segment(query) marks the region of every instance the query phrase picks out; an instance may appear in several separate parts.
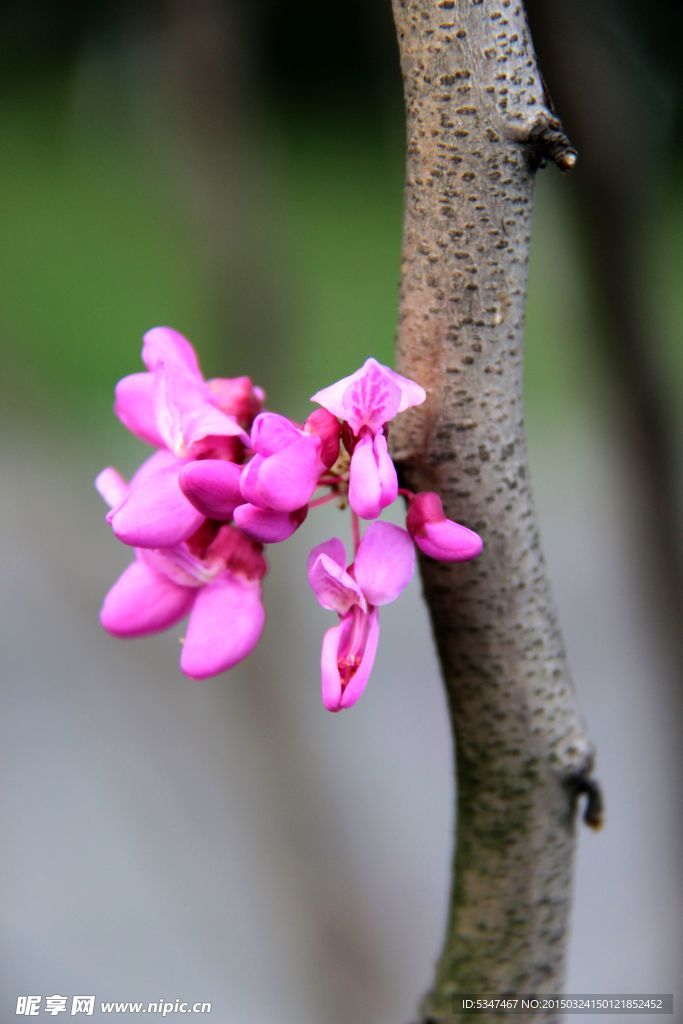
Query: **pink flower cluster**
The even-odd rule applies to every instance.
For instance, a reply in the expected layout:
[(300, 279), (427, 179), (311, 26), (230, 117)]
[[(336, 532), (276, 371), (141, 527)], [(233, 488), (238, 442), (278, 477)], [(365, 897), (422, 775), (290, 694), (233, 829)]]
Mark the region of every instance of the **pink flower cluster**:
[[(351, 707), (362, 694), (372, 669), (379, 639), (378, 607), (396, 599), (413, 577), (416, 544), (427, 556), (446, 561), (466, 561), (480, 554), (483, 542), (476, 533), (446, 518), (437, 493), (413, 493), (401, 488), (387, 446), (388, 423), (398, 414), (425, 401), (424, 388), (370, 358), (357, 372), (316, 393), (311, 400), (319, 406), (302, 425), (263, 409), (264, 393), (247, 377), (204, 380), (192, 345), (173, 329), (158, 326), (144, 336), (142, 356), (147, 371), (126, 376), (116, 387), (115, 413), (131, 432), (157, 449), (127, 483), (111, 466), (100, 473), (95, 485), (110, 508), (106, 518), (118, 539), (135, 549), (135, 559), (106, 595), (99, 619), (106, 630), (119, 637), (133, 637), (164, 630), (189, 615), (180, 661), (181, 670), (192, 679), (206, 678), (231, 668), (253, 651), (265, 624), (261, 582), (267, 570), (263, 545), (284, 541), (300, 527), (310, 510), (332, 500), (350, 506), (354, 553), (349, 565), (343, 541), (334, 538), (314, 548), (308, 560), (308, 579), (321, 607), (337, 613), (338, 621), (324, 635), (321, 662), (323, 703), (330, 712)], [(409, 501), (405, 529), (377, 519), (402, 494)], [(373, 522), (361, 533), (361, 519)]]

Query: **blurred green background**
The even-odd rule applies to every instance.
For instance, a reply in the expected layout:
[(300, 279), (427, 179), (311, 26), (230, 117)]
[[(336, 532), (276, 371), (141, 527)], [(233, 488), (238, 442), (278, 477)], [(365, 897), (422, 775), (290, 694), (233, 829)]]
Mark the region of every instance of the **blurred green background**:
[[(348, 4), (342, 24), (302, 3), (286, 17), (276, 4), (259, 5), (258, 13), (237, 1), (184, 12), (180, 4), (92, 11), (73, 4), (68, 15), (48, 4), (16, 7), (4, 39), (5, 79), (0, 105), (2, 119), (2, 336), (9, 397), (26, 391), (46, 414), (76, 428), (87, 418), (89, 431), (104, 429), (102, 413), (114, 381), (137, 366), (141, 332), (157, 322), (183, 329), (199, 347), (208, 373), (251, 372), (265, 383), (275, 402), (303, 400), (323, 379), (345, 372), (371, 350), (378, 358), (391, 361), (399, 274), (404, 136), (398, 69), (388, 7), (368, 13), (361, 3)], [(590, 202), (580, 209), (581, 165), (567, 180), (550, 171), (540, 176), (528, 291), (527, 402), (531, 424), (571, 416), (604, 393), (608, 377), (597, 355), (606, 316), (590, 278)], [(637, 35), (646, 19), (598, 4), (584, 33), (606, 29), (602, 44), (611, 58), (631, 60), (624, 75), (628, 87), (649, 108), (648, 124), (638, 124), (638, 149), (655, 147), (648, 190), (638, 196), (647, 218), (637, 240), (646, 302), (653, 304), (657, 342), (651, 359), (660, 361), (676, 404), (683, 380), (680, 168), (677, 149), (677, 68), (662, 61), (655, 44)], [(204, 80), (186, 89), (196, 61)], [(607, 46), (615, 36), (624, 50), (610, 55)], [(633, 123), (619, 126), (623, 134), (635, 131)]]
[[(379, 683), (344, 732), (302, 705), (317, 701), (318, 622), (307, 640), (311, 607), (289, 585), (313, 537), (274, 557), (269, 629), (254, 667), (201, 690), (178, 681), (172, 638), (122, 646), (98, 634), (98, 601), (127, 558), (107, 532), (90, 480), (108, 462), (130, 472), (143, 453), (110, 413), (114, 382), (139, 368), (140, 336), (150, 326), (169, 323), (194, 340), (207, 375), (250, 375), (267, 390), (271, 406), (303, 419), (312, 392), (356, 368), (370, 354), (392, 363), (400, 257), (403, 171), (403, 102), (389, 3), (317, 4), (178, 2), (160, 4), (8, 3), (0, 46), (0, 224), (4, 537), (6, 741), (11, 780), (6, 904), (13, 955), (5, 964), (8, 1007), (20, 992), (78, 988), (121, 1000), (198, 987), (197, 997), (218, 1000), (218, 1020), (377, 1021), (407, 1019), (437, 950), (449, 869), (450, 755), (438, 679), (417, 586), (405, 619), (386, 620), (395, 651), (377, 670), (403, 697), (388, 713)], [(681, 938), (670, 895), (680, 850), (673, 722), (680, 707), (680, 445), (683, 414), (683, 181), (677, 5), (536, 0), (527, 4), (546, 80), (581, 155), (575, 174), (565, 178), (551, 168), (539, 175), (529, 279), (526, 381), (527, 416), (542, 528), (581, 699), (597, 743), (609, 799), (611, 831), (581, 859), (570, 991), (615, 991), (628, 983), (670, 991)], [(232, 847), (248, 862), (257, 844), (265, 863), (248, 881), (232, 864)], [(430, 683), (428, 699), (400, 680), (411, 668)], [(296, 948), (264, 982), (259, 959), (272, 966), (289, 938)], [(247, 893), (236, 939), (234, 890)], [(399, 643), (408, 630), (417, 638), (407, 663)], [(172, 824), (156, 815), (172, 799)], [(39, 825), (45, 813), (53, 823), (47, 840)]]

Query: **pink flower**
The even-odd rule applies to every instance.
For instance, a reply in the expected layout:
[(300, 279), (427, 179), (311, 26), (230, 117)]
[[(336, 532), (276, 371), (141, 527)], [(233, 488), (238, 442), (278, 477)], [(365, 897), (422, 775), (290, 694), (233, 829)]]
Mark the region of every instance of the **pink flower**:
[[(143, 547), (163, 547), (183, 542), (197, 530), (204, 517), (229, 521), (236, 506), (242, 500), (237, 483), (241, 469), (227, 460), (242, 462), (249, 440), (246, 430), (263, 401), (263, 392), (246, 377), (204, 381), (193, 346), (179, 333), (165, 326), (148, 330), (143, 339), (142, 358), (149, 371), (124, 378), (116, 387), (115, 411), (124, 424), (139, 437), (163, 449), (144, 464), (132, 479), (128, 492), (108, 518), (117, 537), (129, 545)], [(199, 467), (198, 457), (206, 463)]]
[(321, 409), (310, 415), (302, 427), (277, 414), (263, 413), (255, 419), (251, 434), (252, 447), (255, 453), (242, 471), (241, 480), (242, 503), (234, 511), (235, 522), (252, 538), (265, 543), (281, 542), (291, 536), (304, 521), (308, 512), (308, 503), (323, 473), (337, 461), (340, 444), (340, 425), (337, 419), (325, 410)]
[[(186, 542), (162, 549), (137, 549), (135, 561), (122, 574), (106, 596), (100, 615), (101, 625), (117, 637), (135, 637), (168, 629), (186, 616), (190, 616), (180, 659), (181, 670), (191, 678), (202, 679), (229, 669), (249, 654), (260, 638), (265, 615), (261, 599), (261, 579), (267, 570), (260, 546), (248, 540), (236, 527), (205, 522)], [(98, 490), (109, 503), (120, 500), (128, 486), (114, 470), (104, 470), (97, 479)]]
[(420, 385), (369, 358), (360, 370), (313, 395), (312, 399), (347, 424), (350, 432), (349, 447), (351, 454), (349, 501), (354, 512), (365, 519), (376, 519), (382, 510), (396, 499), (398, 492), (398, 482), (395, 468), (387, 449), (387, 425), (397, 414), (424, 401), (427, 394)]
[(421, 386), (379, 363), (373, 358), (369, 358), (359, 370), (313, 395), (311, 400), (322, 406), (339, 419), (349, 424), (354, 434), (358, 435), (365, 426), (374, 434), (399, 413), (410, 407), (423, 403), (427, 395)]
[(381, 521), (368, 527), (358, 549), (354, 563), (345, 570), (345, 550), (342, 542), (335, 537), (313, 549), (308, 559), (308, 580), (322, 607), (338, 612), (340, 624), (329, 629), (323, 639), (321, 663), (323, 705), (332, 712), (352, 706), (363, 693), (373, 666), (379, 637), (378, 607), (396, 599), (412, 578), (415, 559), (413, 543), (404, 529)]
[[(309, 432), (283, 416), (273, 413), (261, 413), (254, 421), (251, 433), (251, 444), (255, 453), (242, 471), (241, 488), (245, 500), (252, 505), (281, 512), (292, 512), (306, 506), (318, 484), (319, 477), (327, 467), (323, 457), (326, 453), (329, 459), (329, 440), (318, 432)], [(339, 425), (336, 421), (338, 451)]]
[(253, 387), (249, 378), (204, 380), (192, 345), (182, 335), (168, 327), (158, 327), (146, 332), (143, 341), (142, 358), (149, 372), (133, 374), (122, 379), (116, 387), (115, 413), (132, 433), (157, 447), (166, 448), (178, 457), (186, 458), (218, 454), (222, 457), (235, 458), (249, 439), (244, 430), (262, 404), (263, 391)]
[(432, 558), (449, 562), (458, 562), (470, 560), (480, 555), (483, 548), (483, 541), (477, 533), (445, 517), (441, 498), (434, 492), (419, 492), (410, 502), (406, 520), (407, 529), (422, 552)]
[[(423, 387), (369, 358), (360, 370), (312, 396), (319, 406), (302, 425), (262, 409), (264, 394), (248, 377), (204, 380), (192, 344), (170, 328), (154, 328), (144, 336), (142, 357), (147, 371), (124, 378), (116, 388), (116, 412), (129, 430), (158, 448), (127, 483), (115, 469), (104, 469), (95, 483), (110, 507), (107, 518), (117, 538), (135, 548), (135, 559), (107, 594), (100, 614), (103, 627), (116, 636), (129, 637), (160, 631), (189, 616), (180, 662), (183, 673), (198, 679), (222, 672), (244, 658), (256, 645), (265, 623), (260, 584), (266, 569), (262, 544), (285, 541), (302, 525), (311, 509), (333, 502), (350, 507), (356, 560), (347, 568), (343, 542), (333, 538), (310, 552), (307, 577), (322, 607), (336, 612), (340, 621), (324, 634), (321, 659), (323, 704), (332, 712), (351, 707), (363, 693), (374, 663), (379, 637), (378, 607), (397, 599), (414, 572), (415, 552), (411, 537), (424, 553), (449, 562), (476, 558), (483, 548), (478, 535), (446, 518), (438, 494), (400, 491), (410, 502), (405, 529), (382, 522), (371, 523), (361, 540), (359, 518), (374, 519), (399, 495), (397, 473), (387, 448), (388, 426), (395, 415), (426, 400)], [(341, 441), (351, 458), (339, 458)]]

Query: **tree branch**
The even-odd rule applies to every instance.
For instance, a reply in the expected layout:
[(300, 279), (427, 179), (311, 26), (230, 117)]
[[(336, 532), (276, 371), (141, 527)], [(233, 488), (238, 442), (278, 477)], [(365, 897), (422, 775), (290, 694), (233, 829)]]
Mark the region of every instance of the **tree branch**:
[(522, 5), (511, 0), (393, 0), (404, 80), (407, 117), (407, 166), (403, 259), (397, 355), (398, 369), (427, 387), (427, 403), (401, 418), (392, 437), (394, 454), (409, 487), (440, 492), (449, 515), (477, 530), (485, 539), (484, 555), (475, 563), (451, 566), (422, 559), (423, 584), (441, 662), (456, 743), (457, 779), (456, 857), (447, 932), (433, 987), (421, 1008), (426, 1021), (451, 1021), (455, 993), (562, 992), (572, 883), (575, 807), (579, 792), (594, 793), (591, 816), (598, 816), (598, 789), (590, 777), (592, 752), (576, 703), (545, 571), (530, 488), (522, 410), (522, 350), (527, 261), (532, 208), (534, 168), (547, 157), (567, 168), (576, 157), (551, 107), (535, 59)]

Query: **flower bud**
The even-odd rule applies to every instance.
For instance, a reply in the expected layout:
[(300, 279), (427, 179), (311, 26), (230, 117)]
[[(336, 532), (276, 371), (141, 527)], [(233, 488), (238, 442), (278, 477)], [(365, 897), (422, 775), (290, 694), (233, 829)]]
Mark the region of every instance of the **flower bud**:
[(221, 411), (234, 417), (241, 426), (248, 428), (257, 414), (261, 412), (265, 396), (263, 389), (254, 385), (248, 376), (233, 378), (214, 378), (207, 382), (215, 403)]
[(477, 557), (483, 549), (483, 542), (477, 533), (445, 517), (441, 498), (434, 492), (420, 492), (411, 500), (406, 519), (407, 529), (422, 552), (432, 558), (443, 561), (454, 562), (466, 561)]
[(313, 412), (304, 423), (304, 433), (320, 437), (322, 441), (322, 447), (320, 453), (321, 460), (326, 468), (332, 467), (337, 460), (339, 455), (341, 426), (338, 419), (325, 409), (321, 408)]

